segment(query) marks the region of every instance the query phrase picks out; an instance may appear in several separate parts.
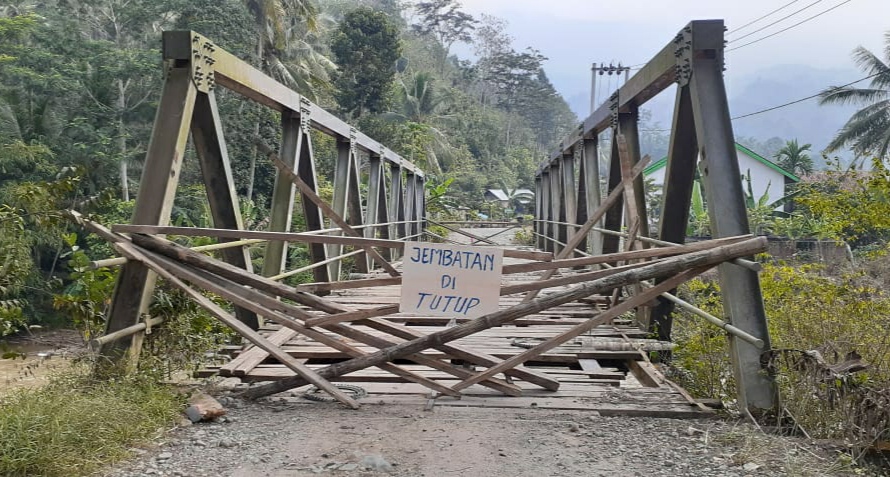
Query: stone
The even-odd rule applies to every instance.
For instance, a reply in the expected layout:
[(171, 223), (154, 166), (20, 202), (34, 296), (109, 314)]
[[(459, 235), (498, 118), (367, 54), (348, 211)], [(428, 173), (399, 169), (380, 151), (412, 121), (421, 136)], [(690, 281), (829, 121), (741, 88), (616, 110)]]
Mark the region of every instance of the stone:
[(745, 472), (753, 472), (760, 468), (761, 466), (757, 464), (750, 462), (745, 464), (742, 467)]
[(156, 458), (157, 461), (167, 460), (171, 459), (174, 455), (170, 452), (166, 452), (159, 454)]
[(203, 421), (210, 421), (225, 415), (227, 412), (220, 402), (208, 394), (198, 391), (191, 395), (188, 401), (189, 405), (185, 411), (186, 415), (191, 421), (195, 423)]
[(358, 469), (358, 464), (354, 463), (347, 463), (340, 466), (338, 470), (343, 471), (353, 471)]
[(379, 455), (367, 455), (363, 457), (361, 462), (361, 466), (366, 469), (375, 471), (384, 472), (388, 472), (393, 470), (392, 464), (387, 461), (383, 456)]

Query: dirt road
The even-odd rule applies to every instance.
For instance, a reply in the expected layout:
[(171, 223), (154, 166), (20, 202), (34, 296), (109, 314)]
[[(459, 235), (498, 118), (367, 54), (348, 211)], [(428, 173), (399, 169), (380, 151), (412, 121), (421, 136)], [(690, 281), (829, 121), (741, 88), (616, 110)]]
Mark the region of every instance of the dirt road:
[(222, 422), (199, 424), (173, 431), (157, 449), (140, 450), (141, 458), (101, 475), (128, 477), (148, 475), (181, 476), (309, 476), (318, 475), (369, 476), (382, 475), (440, 477), (465, 476), (507, 477), (578, 476), (711, 476), (846, 475), (831, 466), (836, 458), (828, 451), (802, 440), (764, 436), (751, 426), (718, 420), (698, 421), (643, 418), (609, 418), (583, 412), (512, 411), (470, 408), (435, 408), (428, 412), (418, 407), (366, 402), (360, 411), (351, 411), (334, 404), (309, 402), (293, 396), (255, 404), (227, 398), (221, 400), (231, 411)]

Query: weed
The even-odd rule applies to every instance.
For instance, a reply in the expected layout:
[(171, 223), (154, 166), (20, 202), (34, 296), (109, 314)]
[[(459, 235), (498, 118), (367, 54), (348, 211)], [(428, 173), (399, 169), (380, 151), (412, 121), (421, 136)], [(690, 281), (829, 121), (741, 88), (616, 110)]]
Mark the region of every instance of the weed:
[(13, 476), (37, 475), (46, 476), (61, 476), (84, 475), (110, 462), (121, 460), (129, 455), (129, 449), (156, 436), (171, 424), (181, 408), (183, 399), (168, 388), (144, 377), (135, 376), (113, 381), (97, 381), (89, 378), (85, 368), (55, 376), (46, 386), (36, 389), (20, 389), (0, 398), (0, 475)]

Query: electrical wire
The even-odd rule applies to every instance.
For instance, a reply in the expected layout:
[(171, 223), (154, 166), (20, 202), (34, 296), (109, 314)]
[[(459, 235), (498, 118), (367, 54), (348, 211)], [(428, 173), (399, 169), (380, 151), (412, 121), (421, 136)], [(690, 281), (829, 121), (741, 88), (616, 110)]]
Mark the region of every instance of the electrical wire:
[(808, 22), (842, 6), (852, 1), (853, 0), (846, 0), (841, 3), (823, 11), (815, 15), (809, 17), (801, 21), (783, 29), (766, 36), (760, 38), (752, 41), (733, 48), (727, 49), (726, 52), (737, 50), (767, 39), (794, 28), (804, 23)]
[[(735, 120), (749, 117), (761, 114), (796, 104), (818, 97), (822, 94), (821, 92), (809, 96), (758, 111), (734, 117), (730, 119)], [(835, 90), (846, 88), (860, 82), (877, 76), (882, 73), (879, 72), (859, 79), (849, 83), (833, 88)]]
[(768, 17), (784, 9), (793, 4), (801, 0), (792, 0), (792, 1), (764, 15), (728, 32), (730, 34), (738, 31), (743, 29)]
[(802, 12), (820, 3), (825, 0), (815, 0), (814, 2), (807, 5), (802, 8), (795, 11), (766, 25), (746, 34), (734, 39), (729, 40), (729, 44), (755, 34), (777, 24)]

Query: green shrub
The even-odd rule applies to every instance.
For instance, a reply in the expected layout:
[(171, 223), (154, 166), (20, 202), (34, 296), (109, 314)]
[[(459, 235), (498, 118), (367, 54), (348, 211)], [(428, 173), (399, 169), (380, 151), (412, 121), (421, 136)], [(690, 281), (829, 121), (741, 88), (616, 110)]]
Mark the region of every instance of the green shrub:
[[(865, 430), (857, 422), (863, 415), (857, 407), (864, 393), (874, 390), (882, 394), (890, 388), (890, 299), (881, 286), (875, 286), (873, 278), (862, 272), (828, 276), (820, 266), (809, 265), (797, 267), (778, 264), (767, 265), (761, 275), (761, 283), (773, 349), (778, 350), (777, 379), (784, 410), (813, 437), (832, 438), (847, 438), (855, 442), (871, 441), (888, 432), (888, 421)], [(696, 395), (732, 400), (735, 393), (725, 335), (721, 330), (683, 312), (676, 312), (674, 340), (679, 344), (674, 354), (674, 364), (688, 373), (682, 383)], [(848, 353), (857, 352), (870, 367), (846, 379), (825, 381), (814, 376), (812, 369), (804, 369), (805, 351), (817, 350), (829, 364), (844, 360)], [(685, 285), (681, 293), (698, 306), (718, 316), (723, 316), (718, 283), (697, 279)]]
[(37, 389), (22, 389), (0, 398), (0, 476), (24, 476), (28, 475), (55, 476), (85, 475), (106, 464), (128, 457), (130, 448), (148, 440), (171, 425), (181, 409), (183, 399), (167, 387), (159, 385), (146, 378), (135, 377), (109, 382), (94, 381), (86, 377), (85, 373), (73, 372), (67, 375), (55, 377), (48, 385)]

